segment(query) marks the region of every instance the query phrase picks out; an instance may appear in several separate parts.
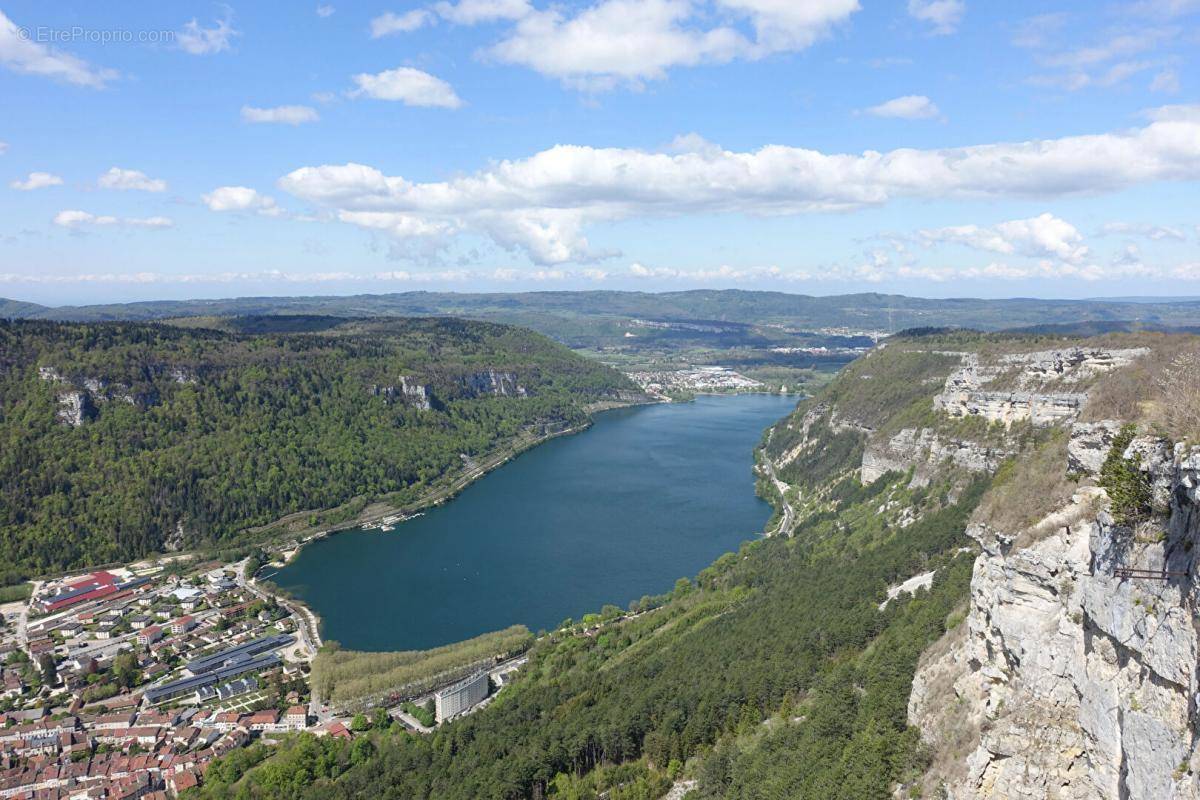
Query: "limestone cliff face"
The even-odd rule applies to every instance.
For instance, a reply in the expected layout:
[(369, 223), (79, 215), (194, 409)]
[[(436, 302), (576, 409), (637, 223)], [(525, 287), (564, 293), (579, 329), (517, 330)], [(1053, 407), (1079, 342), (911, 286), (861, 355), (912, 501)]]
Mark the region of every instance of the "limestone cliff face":
[(475, 372), (465, 377), (464, 381), (468, 389), (475, 394), (489, 394), (501, 396), (514, 396), (523, 397), (527, 394), (526, 389), (517, 382), (517, 378), (514, 373), (489, 369), (484, 371)]
[[(1200, 538), (1200, 448), (1170, 447), (1162, 440), (1141, 436), (1128, 447), (1126, 456), (1138, 456), (1153, 485), (1159, 517), (1134, 529), (1115, 523), (1103, 488), (1079, 489), (1072, 501), (1027, 532), (999, 531), (975, 524), (969, 532), (983, 549), (974, 566), (968, 620), (925, 656), (914, 681), (908, 716), (937, 754), (927, 784), (942, 785), (950, 798), (1094, 798), (1127, 800), (1200, 797), (1200, 761), (1195, 730), (1198, 719), (1197, 659), (1200, 649), (1196, 612), (1200, 594), (1197, 566)], [(1097, 471), (1116, 427), (1115, 422), (1076, 426), (1071, 444), (1071, 469), (1085, 475)], [(1166, 581), (1119, 577), (1122, 567), (1169, 572)]]
[(1127, 365), (1148, 352), (1145, 348), (1108, 349), (1072, 347), (1067, 349), (1010, 354), (982, 363), (977, 353), (962, 353), (963, 365), (947, 379), (944, 389), (934, 400), (934, 406), (952, 417), (979, 417), (1006, 425), (1027, 421), (1039, 426), (1074, 420), (1086, 400), (1086, 393), (1074, 389), (1099, 375)]
[[(1124, 366), (1149, 351), (1142, 349), (1074, 348), (1009, 354), (984, 358), (973, 352), (942, 352), (961, 359), (961, 366), (950, 374), (933, 400), (934, 409), (951, 419), (977, 418), (1004, 426), (1005, 431), (1018, 422), (1040, 427), (1068, 424), (1075, 420), (1087, 399), (1088, 383), (1101, 375)], [(914, 470), (913, 486), (925, 485), (945, 465), (975, 473), (993, 472), (1001, 461), (1015, 453), (1008, 436), (994, 437), (989, 441), (922, 428), (906, 428), (890, 436), (868, 436), (860, 476), (863, 483), (872, 482), (889, 470)], [(1116, 430), (1107, 431), (1107, 440), (1098, 427), (1094, 445), (1101, 448), (1101, 461)]]
[(993, 472), (1003, 459), (1012, 454), (1012, 449), (984, 444), (967, 439), (942, 436), (930, 429), (906, 428), (884, 442), (871, 442), (864, 451), (859, 479), (866, 485), (892, 469), (901, 473), (913, 467), (914, 473), (911, 486), (925, 486), (941, 466), (947, 464), (971, 472)]
[[(111, 402), (122, 402), (144, 409), (158, 404), (160, 400), (158, 391), (149, 383), (140, 390), (135, 391), (125, 384), (111, 382), (101, 377), (89, 376), (66, 376), (51, 366), (40, 366), (37, 373), (40, 379), (55, 386), (57, 403), (56, 419), (59, 423), (79, 427), (95, 419), (100, 414), (100, 405)], [(181, 383), (195, 383), (194, 375), (182, 368), (159, 365), (152, 367), (144, 367), (143, 371), (148, 382), (163, 374), (169, 374), (172, 380)]]

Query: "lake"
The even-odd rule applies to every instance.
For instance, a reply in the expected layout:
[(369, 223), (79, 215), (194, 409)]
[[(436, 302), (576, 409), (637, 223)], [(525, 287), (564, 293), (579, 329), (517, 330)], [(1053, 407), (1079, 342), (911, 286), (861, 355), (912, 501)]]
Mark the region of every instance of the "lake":
[(578, 618), (609, 603), (624, 607), (641, 596), (669, 592), (679, 577), (691, 577), (720, 556), (761, 533), (773, 509), (754, 494), (753, 452), (765, 429), (791, 411), (797, 399), (772, 395), (703, 396), (691, 403), (644, 406), (600, 413), (589, 430), (543, 443), (472, 484), (451, 501), (389, 531), (359, 530), (344, 532), (310, 545), (271, 579), (310, 605), (323, 618), (322, 636), (356, 650), (426, 649), (523, 622), (532, 630), (551, 629), (567, 617)]

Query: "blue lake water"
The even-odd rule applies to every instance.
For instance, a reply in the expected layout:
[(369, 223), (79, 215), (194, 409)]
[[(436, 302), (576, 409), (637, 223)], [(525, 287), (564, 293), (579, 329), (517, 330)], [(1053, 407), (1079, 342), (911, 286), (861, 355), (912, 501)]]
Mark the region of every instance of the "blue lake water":
[(451, 501), (389, 531), (347, 531), (311, 545), (271, 579), (308, 603), (322, 617), (324, 637), (358, 650), (425, 649), (521, 623), (533, 630), (553, 628), (566, 617), (577, 618), (608, 603), (624, 606), (643, 595), (669, 591), (679, 577), (694, 575), (723, 553), (760, 534), (772, 509), (754, 495), (753, 451), (765, 429), (791, 411), (796, 399), (763, 394), (699, 398), (693, 403), (647, 406), (603, 412), (587, 431), (541, 444), (468, 487)]

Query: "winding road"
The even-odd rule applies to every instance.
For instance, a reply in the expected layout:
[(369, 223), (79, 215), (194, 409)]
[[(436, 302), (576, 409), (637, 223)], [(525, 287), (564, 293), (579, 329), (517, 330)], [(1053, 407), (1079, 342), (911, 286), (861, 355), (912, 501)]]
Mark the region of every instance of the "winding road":
[(794, 518), (794, 512), (787, 498), (786, 492), (791, 488), (789, 484), (779, 479), (775, 471), (775, 467), (767, 451), (775, 430), (773, 426), (768, 433), (767, 440), (763, 448), (759, 451), (761, 456), (761, 462), (764, 466), (766, 474), (779, 493), (782, 506), (782, 519), (776, 529), (767, 535), (775, 535), (782, 532), (790, 533)]

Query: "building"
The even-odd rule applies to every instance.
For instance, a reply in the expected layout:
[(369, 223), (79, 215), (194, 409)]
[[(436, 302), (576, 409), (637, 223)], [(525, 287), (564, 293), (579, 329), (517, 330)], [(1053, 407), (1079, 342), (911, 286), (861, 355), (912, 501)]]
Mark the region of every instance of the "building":
[(117, 576), (106, 571), (95, 571), (85, 578), (66, 585), (56, 592), (42, 596), (35, 602), (35, 608), (42, 613), (52, 613), (83, 602), (105, 598), (114, 599), (117, 594), (140, 586), (148, 582), (148, 578), (136, 578), (121, 583)]
[(181, 679), (165, 684), (147, 689), (144, 694), (146, 701), (154, 704), (186, 695), (193, 695), (203, 687), (216, 685), (245, 674), (260, 672), (280, 665), (282, 661), (278, 655), (274, 653), (255, 657), (246, 657), (195, 676)]
[(195, 621), (193, 617), (189, 615), (185, 615), (178, 618), (172, 622), (170, 628), (172, 634), (177, 635), (190, 631), (195, 625)]
[(136, 639), (138, 644), (143, 646), (151, 644), (161, 639), (163, 632), (161, 627), (156, 625), (151, 625), (138, 632)]
[(485, 671), (476, 674), (437, 692), (435, 696), (435, 718), (440, 723), (464, 712), (483, 700), (488, 694), (488, 675)]
[(253, 656), (272, 650), (276, 650), (293, 643), (295, 638), (285, 635), (277, 634), (258, 638), (204, 657), (194, 659), (187, 664), (187, 670), (194, 675), (200, 675), (248, 659)]
[(287, 709), (285, 716), (286, 727), (293, 730), (302, 730), (307, 727), (308, 721), (307, 709), (301, 705), (294, 705)]
[(255, 712), (246, 720), (246, 724), (251, 731), (263, 733), (276, 732), (281, 731), (280, 720), (280, 712), (276, 709), (268, 709)]

